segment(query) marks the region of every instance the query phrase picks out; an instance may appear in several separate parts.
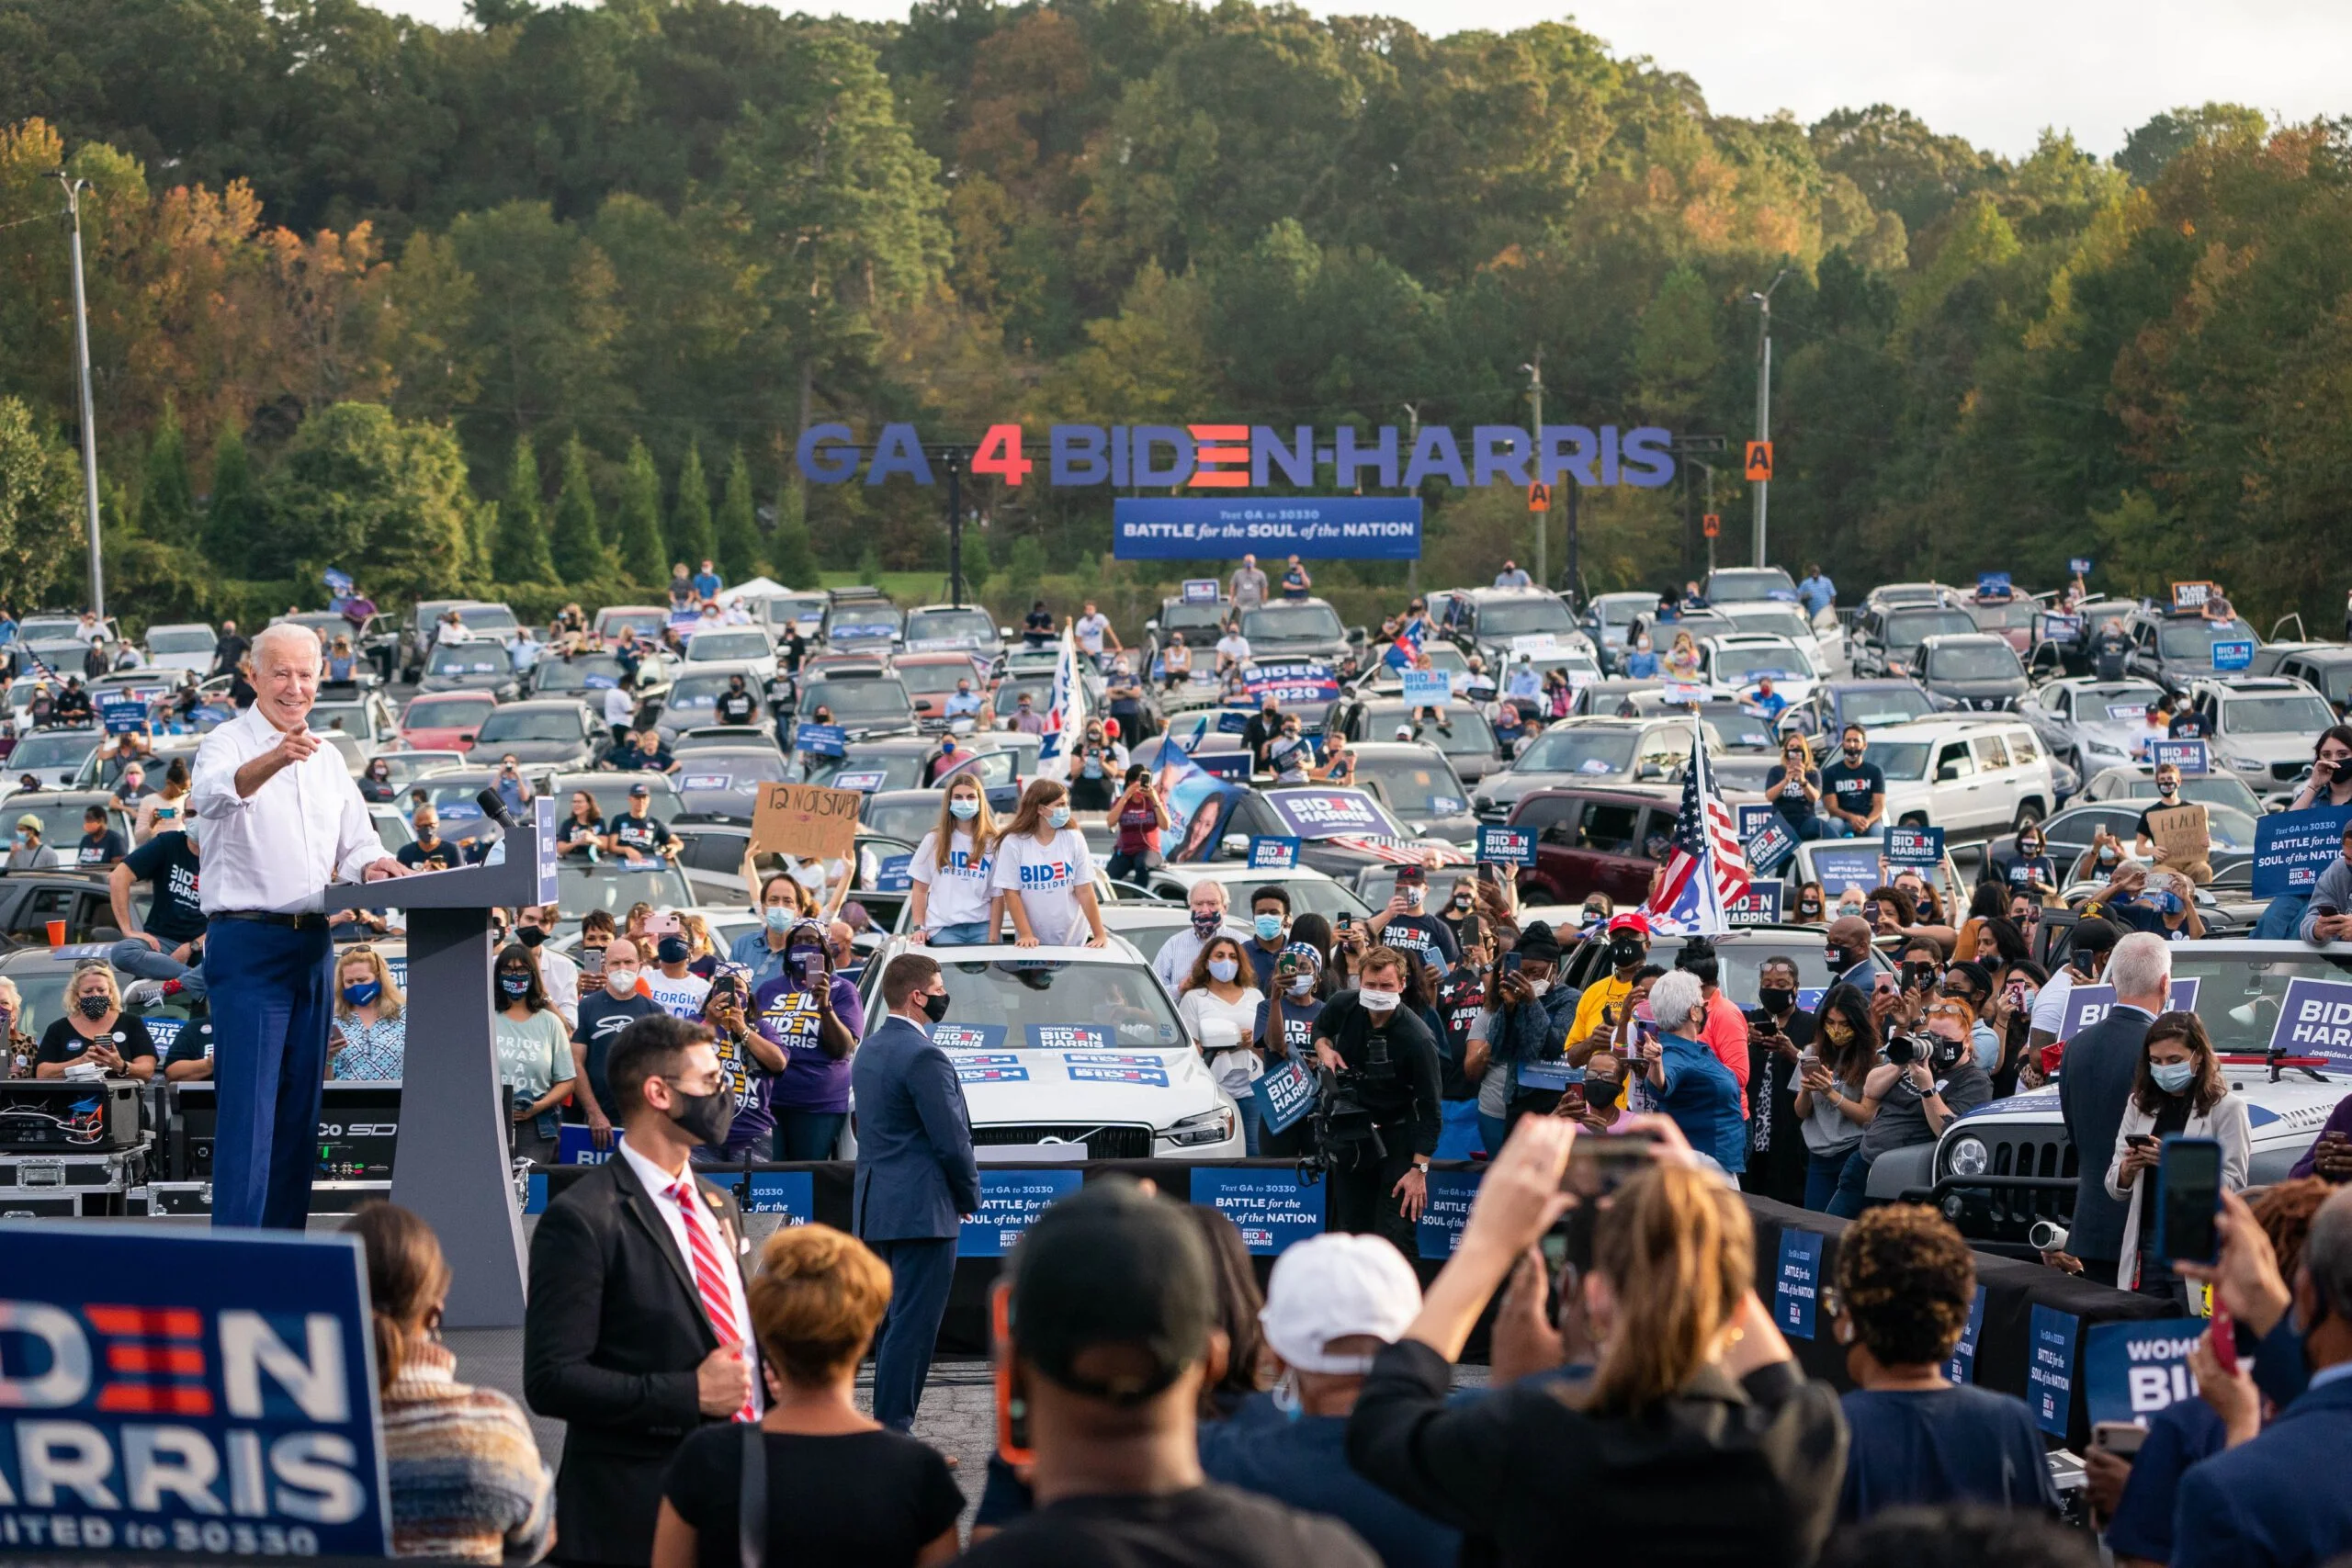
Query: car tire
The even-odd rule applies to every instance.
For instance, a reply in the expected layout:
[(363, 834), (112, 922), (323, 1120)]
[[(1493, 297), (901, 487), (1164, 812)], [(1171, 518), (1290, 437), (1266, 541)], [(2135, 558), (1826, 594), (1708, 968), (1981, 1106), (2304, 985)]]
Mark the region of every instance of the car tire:
[(2030, 797), (2019, 803), (2012, 825), (2012, 832), (2020, 831), (2027, 826), (2040, 823), (2045, 815), (2045, 808), (2040, 799)]

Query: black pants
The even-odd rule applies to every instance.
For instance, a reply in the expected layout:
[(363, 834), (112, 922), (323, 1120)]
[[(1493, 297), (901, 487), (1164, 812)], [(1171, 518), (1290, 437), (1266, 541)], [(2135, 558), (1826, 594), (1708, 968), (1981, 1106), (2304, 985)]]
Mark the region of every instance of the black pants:
[(1416, 1225), (1399, 1213), (1401, 1198), (1393, 1189), (1414, 1163), (1408, 1125), (1400, 1123), (1379, 1128), (1386, 1153), (1374, 1156), (1368, 1143), (1359, 1146), (1359, 1158), (1353, 1166), (1330, 1172), (1328, 1216), (1329, 1229), (1359, 1234), (1375, 1234), (1389, 1239), (1409, 1261), (1417, 1257)]

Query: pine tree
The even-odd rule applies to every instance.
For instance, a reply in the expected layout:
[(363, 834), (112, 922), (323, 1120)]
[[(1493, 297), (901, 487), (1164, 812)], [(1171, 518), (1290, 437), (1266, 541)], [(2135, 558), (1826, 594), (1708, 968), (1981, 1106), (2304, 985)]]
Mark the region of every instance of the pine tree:
[(516, 438), (504, 495), (499, 502), (491, 559), (491, 575), (499, 583), (554, 581), (556, 573), (542, 511), (543, 504), (540, 478), (531, 440), (526, 434)]
[(739, 445), (733, 451), (717, 521), (716, 558), (727, 581), (741, 582), (760, 574), (761, 542), (756, 523), (751, 475), (743, 449)]
[(632, 439), (622, 483), (622, 497), (616, 516), (620, 563), (625, 573), (643, 584), (659, 584), (667, 581), (669, 573), (664, 562), (660, 516), (661, 483), (652, 457), (641, 439)]
[(222, 428), (213, 448), (211, 489), (205, 514), (202, 540), (205, 558), (224, 579), (248, 576), (250, 544), (261, 515), (261, 500), (242, 435), (232, 424)]
[(801, 505), (802, 491), (788, 480), (782, 493), (772, 561), (774, 577), (784, 585), (801, 591), (814, 591), (820, 586), (820, 573)]
[[(670, 516), (669, 542), (673, 559), (684, 561), (692, 573), (703, 560), (716, 558), (707, 481), (700, 457), (698, 441), (690, 441), (689, 449), (679, 472), (676, 495)], [(728, 581), (735, 581), (733, 573), (728, 572)]]
[(137, 526), (147, 537), (168, 543), (183, 542), (190, 537), (196, 516), (194, 485), (186, 453), (185, 441), (174, 403), (167, 399), (145, 461)]
[(583, 447), (575, 434), (566, 444), (563, 454), (562, 484), (556, 504), (551, 531), (551, 556), (557, 581), (574, 585), (608, 577), (612, 564), (602, 537)]

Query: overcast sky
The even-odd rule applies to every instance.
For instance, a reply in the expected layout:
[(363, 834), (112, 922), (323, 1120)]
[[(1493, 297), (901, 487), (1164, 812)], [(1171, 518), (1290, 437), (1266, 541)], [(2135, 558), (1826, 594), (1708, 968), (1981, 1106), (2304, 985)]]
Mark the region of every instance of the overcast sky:
[[(1306, 0), (1315, 13), (1379, 11), (1438, 34), (1475, 27), (1503, 30), (1568, 16), (1623, 54), (1642, 54), (1695, 79), (1717, 112), (1758, 118), (1786, 107), (1805, 122), (1837, 107), (1884, 101), (1913, 110), (1936, 129), (2012, 156), (2029, 152), (2044, 125), (2073, 130), (2083, 146), (2104, 154), (2120, 147), (2127, 131), (2165, 108), (2215, 100), (2246, 103), (2290, 121), (2352, 112), (2343, 62), (2352, 59), (2352, 0), (1585, 0), (1572, 9), (1540, 0)], [(464, 20), (464, 0), (368, 0), (373, 4), (447, 25)], [(899, 0), (823, 0), (793, 7), (881, 19), (906, 14)]]

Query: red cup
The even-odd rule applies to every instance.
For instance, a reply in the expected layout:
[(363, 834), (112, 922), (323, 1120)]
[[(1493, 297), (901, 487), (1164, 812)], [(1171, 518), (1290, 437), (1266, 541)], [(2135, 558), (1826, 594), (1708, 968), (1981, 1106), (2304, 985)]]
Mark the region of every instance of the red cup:
[(60, 947), (66, 943), (67, 922), (63, 919), (51, 919), (46, 922), (48, 942), (51, 947)]

